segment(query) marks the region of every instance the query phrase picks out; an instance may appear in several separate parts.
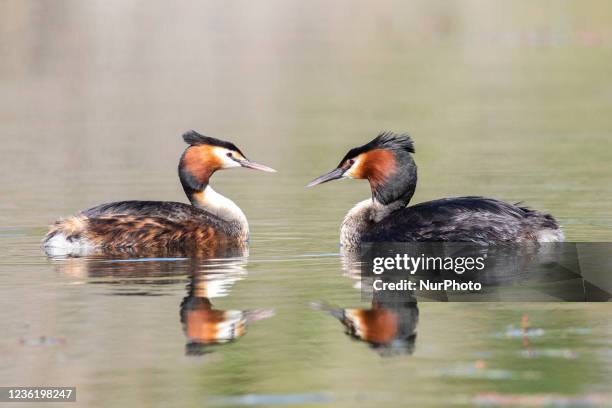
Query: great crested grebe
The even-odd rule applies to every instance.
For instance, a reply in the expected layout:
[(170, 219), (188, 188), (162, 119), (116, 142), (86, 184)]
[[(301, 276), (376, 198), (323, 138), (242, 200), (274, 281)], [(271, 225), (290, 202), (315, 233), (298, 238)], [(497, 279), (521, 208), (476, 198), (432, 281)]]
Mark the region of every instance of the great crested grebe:
[(192, 205), (175, 202), (149, 201), (125, 201), (103, 204), (81, 212), (71, 217), (57, 221), (50, 229), (43, 241), (43, 246), (47, 252), (79, 253), (94, 249), (125, 250), (172, 249), (197, 249), (201, 247), (216, 247), (226, 245), (243, 245), (249, 235), (247, 219), (239, 207), (231, 200), (214, 191), (208, 182), (216, 170), (241, 167), (270, 172), (276, 172), (271, 168), (251, 161), (232, 143), (205, 136), (190, 130), (182, 136), (188, 146), (181, 157), (178, 168), (180, 181)]
[(373, 197), (357, 204), (346, 216), (341, 227), (341, 244), (346, 249), (355, 249), (365, 242), (410, 242), (421, 241), (490, 243), (501, 242), (522, 242), (533, 241), (546, 242), (563, 241), (564, 236), (557, 222), (551, 215), (493, 199), (473, 196), (439, 199), (407, 207), (415, 191), (417, 180), (417, 168), (411, 154), (414, 150), (413, 142), (408, 135), (384, 132), (367, 144), (350, 150), (334, 170), (313, 180), (308, 187), (343, 178), (368, 179)]

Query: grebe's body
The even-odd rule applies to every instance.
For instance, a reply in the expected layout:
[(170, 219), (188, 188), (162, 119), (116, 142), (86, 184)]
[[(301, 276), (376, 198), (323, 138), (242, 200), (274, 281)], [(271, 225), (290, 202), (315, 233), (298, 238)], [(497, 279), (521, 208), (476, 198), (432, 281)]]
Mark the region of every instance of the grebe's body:
[(365, 242), (406, 242), (427, 241), (488, 243), (537, 241), (542, 242), (562, 241), (564, 237), (559, 225), (551, 215), (493, 199), (480, 197), (463, 197), (439, 199), (407, 207), (415, 191), (417, 178), (416, 166), (411, 155), (414, 151), (412, 140), (407, 136), (387, 132), (381, 134), (368, 144), (351, 150), (337, 168), (311, 182), (310, 186), (341, 178), (368, 179), (372, 190), (372, 197), (357, 204), (346, 216), (341, 227), (341, 244), (346, 249), (355, 249)]
[(496, 242), (516, 242), (535, 241), (546, 242), (563, 240), (563, 235), (556, 222), (550, 215), (489, 198), (477, 197), (458, 197), (435, 200), (391, 211), (387, 208), (374, 200), (368, 199), (356, 205), (346, 216), (341, 227), (341, 242), (345, 248), (359, 247), (362, 242), (407, 242), (428, 241), (489, 243)]
[(232, 244), (241, 244), (248, 239), (248, 225), (244, 216), (233, 220), (223, 219), (206, 210), (192, 205), (176, 202), (146, 201), (124, 201), (101, 205), (81, 212), (72, 217), (58, 221), (51, 228), (44, 241), (44, 247), (48, 249), (64, 250), (78, 252), (96, 249), (118, 250), (123, 249), (140, 250), (152, 248), (193, 251), (201, 247), (210, 247)]
[(147, 201), (126, 201), (104, 204), (81, 212), (71, 217), (56, 222), (43, 240), (43, 246), (48, 253), (80, 253), (96, 249), (116, 250), (120, 249), (141, 250), (156, 248), (167, 250), (179, 249), (192, 250), (204, 247), (209, 248), (232, 245), (242, 246), (249, 237), (249, 229), (246, 217), (239, 207), (231, 200), (215, 192), (209, 185), (210, 176), (217, 170), (235, 167), (243, 167), (266, 171), (275, 171), (270, 168), (247, 160), (235, 145), (191, 131), (182, 136), (189, 146), (182, 155), (179, 165), (179, 178), (192, 205), (175, 202)]

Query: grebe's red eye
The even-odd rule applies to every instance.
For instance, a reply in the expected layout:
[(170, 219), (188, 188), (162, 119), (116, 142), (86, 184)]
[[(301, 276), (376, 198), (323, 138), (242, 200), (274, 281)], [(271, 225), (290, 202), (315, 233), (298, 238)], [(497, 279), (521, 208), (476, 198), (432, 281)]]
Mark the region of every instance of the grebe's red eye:
[(232, 158), (233, 157), (233, 153), (232, 152), (228, 152), (226, 155), (228, 156), (226, 157)]
[(352, 159), (351, 158), (348, 162), (351, 167), (355, 162), (356, 161)]

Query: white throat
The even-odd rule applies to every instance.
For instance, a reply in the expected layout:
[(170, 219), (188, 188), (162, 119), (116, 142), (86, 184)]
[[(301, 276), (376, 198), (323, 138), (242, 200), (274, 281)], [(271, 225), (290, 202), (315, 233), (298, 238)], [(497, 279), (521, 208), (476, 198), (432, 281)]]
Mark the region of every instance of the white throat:
[(248, 230), (248, 223), (245, 215), (239, 207), (230, 199), (216, 192), (208, 185), (201, 193), (197, 193), (196, 201), (197, 205), (224, 220), (230, 222), (237, 222)]
[(381, 221), (390, 214), (395, 211), (406, 206), (406, 204), (400, 201), (397, 201), (386, 205), (381, 203), (375, 199), (370, 198), (357, 203), (348, 213), (346, 217), (357, 218), (365, 222), (373, 222), (377, 223)]
[(385, 205), (372, 198), (369, 198), (358, 203), (349, 211), (342, 222), (340, 234), (341, 243), (344, 249), (350, 250), (358, 247), (361, 243), (361, 235), (366, 232), (372, 223), (377, 223), (381, 221), (390, 214), (395, 211), (406, 206), (406, 204), (400, 201), (395, 202)]

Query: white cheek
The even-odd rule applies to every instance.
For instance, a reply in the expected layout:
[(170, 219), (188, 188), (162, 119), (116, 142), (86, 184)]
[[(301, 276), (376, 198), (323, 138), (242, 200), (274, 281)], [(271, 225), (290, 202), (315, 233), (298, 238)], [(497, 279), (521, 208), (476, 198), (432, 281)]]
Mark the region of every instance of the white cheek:
[(356, 173), (360, 166), (360, 159), (356, 159), (353, 165), (343, 174), (343, 178), (347, 178), (352, 179), (356, 178)]
[(236, 162), (236, 161), (226, 155), (231, 151), (223, 148), (215, 148), (213, 151), (222, 164), (222, 168), (227, 168), (240, 167), (240, 164)]
[(229, 158), (227, 158), (227, 159), (224, 163), (223, 169), (224, 168), (230, 168), (241, 167), (241, 165), (235, 161)]

